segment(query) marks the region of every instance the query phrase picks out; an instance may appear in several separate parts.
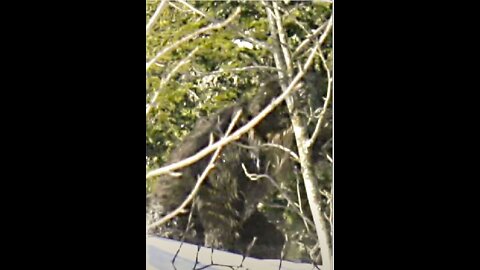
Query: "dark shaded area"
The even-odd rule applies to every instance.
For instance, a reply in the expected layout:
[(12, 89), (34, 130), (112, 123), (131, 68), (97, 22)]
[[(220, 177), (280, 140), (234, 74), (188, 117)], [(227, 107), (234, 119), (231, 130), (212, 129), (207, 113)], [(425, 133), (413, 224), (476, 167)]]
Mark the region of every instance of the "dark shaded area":
[[(215, 163), (215, 168), (211, 171), (195, 199), (191, 222), (187, 231), (188, 213), (178, 216), (157, 231), (157, 235), (174, 239), (244, 254), (255, 237), (255, 243), (249, 250), (249, 255), (258, 258), (280, 258), (285, 239), (283, 233), (286, 228), (280, 228), (273, 224), (273, 220), (257, 210), (258, 203), (272, 199), (277, 189), (266, 179), (253, 181), (246, 176), (242, 168), (242, 164), (249, 173), (270, 175), (277, 183), (283, 183), (294, 189), (295, 180), (300, 177), (300, 168), (287, 153), (279, 149), (261, 146), (265, 143), (274, 143), (296, 151), (293, 134), (286, 105), (282, 104), (250, 131), (238, 140), (224, 147)], [(276, 97), (282, 93), (276, 78), (264, 81), (256, 95), (248, 100), (243, 100), (197, 121), (192, 130), (171, 152), (167, 164), (173, 163), (193, 155), (208, 145), (212, 137), (216, 141), (221, 139), (236, 112), (242, 109), (242, 114), (235, 128), (241, 127), (256, 115)], [(181, 175), (163, 175), (157, 178), (153, 203), (159, 205), (164, 215), (182, 203), (193, 187), (210, 160), (211, 154), (199, 161), (178, 171)], [(324, 162), (326, 154), (331, 155), (331, 146), (324, 147), (331, 136), (331, 126), (323, 131), (313, 148), (313, 160), (317, 176), (324, 186), (329, 186), (328, 163)], [(321, 101), (317, 100), (321, 96), (322, 82), (318, 80), (318, 74), (312, 73), (305, 78), (305, 89), (294, 94), (305, 108), (320, 108)], [(316, 119), (312, 119), (309, 126), (312, 133), (315, 126)], [(275, 225), (282, 218), (281, 214), (275, 217)], [(301, 184), (302, 197), (307, 197)], [(308, 203), (304, 201), (304, 209), (308, 209)], [(295, 241), (303, 239), (299, 234)]]
[(271, 223), (267, 219), (262, 213), (255, 211), (243, 225), (239, 234), (243, 237), (239, 240), (241, 248), (243, 254), (247, 252), (247, 248), (255, 237), (256, 239), (248, 255), (261, 259), (266, 258), (279, 258), (281, 254), (284, 241), (284, 237), (280, 231)]
[[(252, 257), (267, 258), (279, 258), (284, 239), (281, 232), (260, 213), (256, 211), (257, 204), (265, 198), (273, 189), (272, 185), (266, 180), (252, 181), (245, 174), (242, 168), (243, 164), (249, 173), (264, 174), (274, 174), (283, 171), (280, 169), (290, 163), (284, 161), (286, 154), (278, 155), (278, 151), (260, 148), (259, 145), (284, 136), (289, 123), (284, 106), (280, 107), (252, 130), (248, 135), (244, 136), (237, 141), (224, 147), (215, 164), (215, 169), (211, 171), (195, 200), (195, 210), (191, 230), (185, 236), (193, 242), (203, 242), (205, 246), (240, 252), (244, 252), (247, 246), (255, 236), (258, 238), (250, 253)], [(240, 127), (256, 115), (274, 98), (280, 94), (280, 89), (274, 79), (263, 85), (257, 95), (248, 101), (240, 102), (202, 119), (198, 120), (192, 131), (171, 153), (168, 163), (173, 163), (192, 155), (208, 145), (212, 135), (217, 141), (223, 136), (233, 116), (238, 110), (242, 109), (242, 116), (235, 127)], [(155, 189), (154, 202), (160, 204), (164, 212), (170, 211), (179, 205), (190, 192), (211, 158), (211, 154), (198, 162), (179, 171), (180, 176), (166, 175), (159, 177)], [(181, 234), (186, 228), (186, 214), (171, 222), (170, 225), (179, 228), (176, 232), (170, 231), (168, 237), (180, 240)]]

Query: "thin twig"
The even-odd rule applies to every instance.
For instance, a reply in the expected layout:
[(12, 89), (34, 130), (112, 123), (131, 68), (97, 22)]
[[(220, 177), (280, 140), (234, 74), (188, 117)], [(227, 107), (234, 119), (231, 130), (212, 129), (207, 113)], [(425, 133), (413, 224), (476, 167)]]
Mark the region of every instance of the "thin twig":
[[(191, 202), (198, 192), (202, 184), (208, 175), (210, 171), (214, 168), (214, 164), (222, 148), (218, 147), (212, 156), (211, 160), (201, 175), (198, 179), (193, 189), (188, 196), (179, 207), (178, 206), (175, 210), (168, 214), (160, 220), (151, 224), (147, 228), (148, 230), (163, 224), (177, 215)], [(240, 109), (235, 115), (232, 120), (226, 132), (226, 137), (230, 133), (238, 120), (240, 116), (242, 111)]]
[[(299, 211), (304, 215), (303, 211), (301, 195), (300, 188), (300, 182), (298, 177), (296, 177), (296, 188), (298, 200)], [(308, 226), (307, 225), (305, 220), (302, 221), (304, 221), (307, 232), (310, 232), (310, 230)]]
[(203, 17), (207, 17), (207, 15), (193, 6), (188, 3), (188, 2), (181, 0), (176, 0), (176, 2), (178, 2), (184, 5), (190, 9), (195, 13), (196, 13), (200, 15)]
[(274, 11), (275, 16), (273, 16), (275, 19), (277, 25), (278, 35), (280, 42), (280, 44), (283, 54), (287, 70), (288, 76), (291, 77), (293, 73), (293, 65), (291, 57), (291, 54), (288, 48), (288, 46), (287, 35), (283, 26), (283, 23), (281, 19), (282, 17), (280, 13), (279, 8), (277, 2), (273, 1), (272, 3)]
[(284, 91), (268, 105), (255, 117), (246, 124), (237, 130), (232, 134), (203, 149), (196, 154), (180, 161), (151, 171), (146, 174), (146, 179), (156, 176), (167, 173), (192, 164), (196, 162), (218, 148), (239, 139), (240, 137), (258, 124), (279, 105), (284, 101), (286, 97), (290, 95), (293, 91), (297, 89), (297, 85), (313, 62), (314, 55), (312, 52), (305, 63), (303, 70), (299, 71), (295, 77)]
[(160, 57), (181, 45), (182, 44), (193, 39), (206, 32), (213, 30), (219, 29), (224, 27), (230, 23), (240, 14), (241, 9), (239, 6), (232, 14), (232, 15), (222, 22), (213, 23), (194, 32), (190, 34), (185, 36), (179, 40), (168, 46), (159, 51), (150, 61), (146, 63), (146, 70), (148, 70)]
[(331, 198), (331, 194), (326, 191), (322, 190), (319, 190), (320, 194), (321, 194), (327, 198), (327, 202), (328, 204)]
[(286, 232), (284, 235), (284, 242), (281, 252), (280, 257), (279, 268), (277, 269), (281, 270), (282, 263), (284, 258), (286, 254), (287, 248), (286, 250), (287, 244), (288, 242), (289, 244), (289, 240), (288, 235)]
[(266, 174), (257, 174), (249, 173), (246, 168), (244, 164), (242, 162), (242, 167), (246, 176), (251, 180), (253, 181), (257, 181), (263, 178), (266, 178), (280, 193), (288, 202), (288, 203), (294, 207), (292, 207), (295, 213), (297, 213), (304, 221), (304, 222), (313, 227), (315, 227), (314, 223), (305, 216), (299, 209), (298, 205), (291, 199), (289, 195), (284, 192), (283, 190), (274, 179), (270, 176)]
[(242, 260), (239, 266), (240, 268), (243, 267), (243, 262), (245, 261), (246, 257), (248, 257), (250, 254), (250, 252), (254, 245), (257, 239), (257, 236), (254, 236), (252, 240), (247, 247), (242, 257)]
[[(255, 39), (245, 34), (240, 30), (236, 27), (232, 25), (227, 25), (227, 28), (234, 30), (236, 33), (248, 41), (260, 47), (266, 49), (271, 50), (271, 48), (269, 44), (265, 42)], [(198, 14), (205, 18), (209, 21), (213, 21), (215, 20), (208, 16), (206, 14), (199, 10), (194, 7), (187, 2), (182, 0), (177, 0), (177, 2), (181, 3), (190, 8), (193, 12)]]
[[(320, 203), (320, 194), (319, 194), (315, 175), (309, 159), (311, 154), (305, 144), (308, 140), (308, 137), (303, 119), (299, 116), (297, 107), (293, 98), (287, 98), (286, 102), (290, 116), (297, 144), (298, 151), (302, 167), (302, 174), (309, 204), (315, 226), (317, 237), (321, 247), (321, 252), (324, 268), (331, 270), (332, 249), (329, 243), (330, 235), (328, 228), (327, 221), (324, 220)], [(332, 27), (332, 18), (330, 18), (325, 31), (323, 33), (312, 49), (308, 59), (310, 59), (325, 40)], [(273, 53), (275, 62), (278, 68), (286, 70), (285, 63), (281, 63), (285, 56), (284, 56), (278, 47), (278, 40), (277, 47)], [(271, 33), (274, 38), (278, 31), (275, 21), (266, 3), (267, 12)], [(281, 80), (282, 89), (285, 89), (285, 80)], [(304, 69), (300, 72), (304, 72), (308, 69)]]
[[(279, 39), (278, 34), (278, 30), (276, 24), (275, 16), (269, 5), (263, 0), (262, 3), (265, 7), (266, 12), (269, 23), (270, 34), (273, 40), (273, 45), (271, 50), (275, 62), (277, 67), (278, 68), (283, 71), (287, 71), (286, 74), (282, 72), (278, 72), (279, 79), (279, 83), (283, 91), (285, 91), (286, 85), (285, 77), (291, 75), (288, 71), (287, 67), (285, 65), (285, 60), (282, 56), (282, 52), (280, 46), (281, 41)], [(302, 72), (302, 70), (299, 71)]]
[(155, 91), (154, 95), (151, 100), (150, 104), (147, 104), (146, 113), (146, 115), (148, 115), (152, 108), (153, 107), (154, 107), (157, 100), (161, 91), (163, 88), (177, 72), (182, 66), (190, 62), (190, 61), (194, 54), (198, 51), (199, 47), (197, 47), (189, 53), (188, 56), (179, 61), (177, 64), (167, 75), (161, 82), (159, 88)]
[(190, 226), (194, 210), (195, 202), (196, 201), (193, 201), (192, 206), (192, 208), (189, 214), (189, 215), (185, 231), (181, 239), (180, 244), (172, 260), (172, 263), (173, 265), (179, 252), (183, 245), (185, 238), (187, 234), (190, 229)]
[(148, 22), (146, 26), (146, 34), (148, 35), (156, 21), (157, 21), (160, 15), (163, 10), (167, 5), (169, 2), (169, 0), (162, 0), (158, 6), (155, 12), (152, 16)]
[(284, 146), (278, 144), (270, 143), (265, 143), (259, 146), (262, 147), (271, 147), (279, 149), (287, 153), (297, 162), (299, 162), (299, 158), (297, 154), (292, 150)]
[[(307, 29), (305, 26), (296, 19), (293, 19), (293, 20), (297, 26), (298, 25), (307, 35), (308, 36), (310, 36), (310, 31), (308, 30)], [(314, 42), (314, 39), (311, 40)]]
[(327, 23), (325, 23), (323, 24), (315, 30), (314, 30), (312, 34), (308, 36), (301, 42), (295, 50), (292, 55), (292, 57), (294, 57), (298, 56), (309, 43), (310, 42), (316, 42), (316, 38), (327, 25)]
[(332, 194), (325, 190), (320, 190), (320, 192), (323, 196), (327, 198), (327, 202), (326, 202), (329, 207), (330, 211), (329, 215), (326, 214), (326, 212), (323, 213), (325, 218), (329, 223), (330, 224), (330, 228), (332, 228), (333, 224), (332, 225), (333, 208), (333, 204), (332, 200), (333, 200)]
[(319, 40), (319, 43), (322, 44), (323, 44), (323, 43), (329, 34), (332, 29), (333, 25), (333, 16), (331, 16), (328, 22), (325, 30)]
[(243, 126), (235, 131), (232, 135), (226, 137), (207, 147), (206, 147), (195, 154), (178, 162), (153, 170), (146, 174), (146, 179), (163, 174), (191, 165), (217, 149), (238, 139), (258, 124), (270, 113), (288, 97), (292, 92), (296, 90), (299, 82), (303, 77), (313, 62), (316, 48), (320, 46), (322, 42), (318, 42), (307, 59), (303, 67), (296, 75), (285, 90), (267, 106), (256, 116)]
[(186, 12), (186, 10), (184, 10), (177, 6), (171, 2), (169, 2), (169, 6), (171, 6), (176, 9), (182, 12)]
[(324, 67), (327, 73), (327, 80), (328, 78), (327, 87), (327, 96), (324, 103), (322, 111), (321, 111), (314, 131), (311, 137), (307, 142), (306, 145), (307, 149), (312, 147), (321, 132), (321, 130), (324, 124), (326, 112), (331, 102), (332, 98), (332, 87), (331, 87), (333, 82), (330, 69), (329, 69), (320, 47), (318, 47), (319, 55), (322, 61)]

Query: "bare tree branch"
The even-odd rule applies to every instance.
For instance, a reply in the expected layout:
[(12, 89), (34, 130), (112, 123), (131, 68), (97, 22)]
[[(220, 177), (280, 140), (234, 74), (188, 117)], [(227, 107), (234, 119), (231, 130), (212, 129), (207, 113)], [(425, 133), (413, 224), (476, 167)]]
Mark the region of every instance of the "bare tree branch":
[(327, 87), (327, 95), (324, 104), (323, 108), (320, 113), (315, 129), (310, 139), (307, 141), (306, 146), (307, 148), (311, 148), (314, 144), (320, 133), (325, 121), (325, 117), (327, 109), (331, 102), (332, 98), (332, 87), (331, 87), (333, 82), (330, 69), (329, 69), (320, 47), (316, 49), (319, 51), (318, 55), (319, 55), (322, 61), (324, 67), (327, 73), (327, 80), (328, 78)]
[[(146, 179), (156, 176), (164, 174), (192, 164), (199, 160), (218, 148), (238, 139), (256, 125), (286, 99), (289, 94), (298, 88), (298, 83), (304, 75), (306, 70), (311, 66), (316, 48), (315, 48), (309, 56), (304, 65), (303, 69), (298, 72), (289, 85), (282, 93), (267, 106), (255, 117), (246, 124), (240, 128), (231, 135), (226, 137), (211, 145), (203, 149), (196, 154), (180, 161), (151, 171), (146, 174)], [(320, 45), (319, 41), (316, 47)]]
[(281, 20), (282, 16), (281, 16), (277, 2), (273, 1), (272, 3), (274, 10), (275, 16), (274, 16), (276, 23), (280, 44), (284, 58), (285, 63), (287, 70), (288, 77), (291, 77), (293, 73), (293, 65), (288, 47), (288, 45), (287, 36)]
[[(302, 200), (300, 190), (300, 184), (299, 177), (296, 177), (296, 189), (298, 201), (299, 210), (303, 215)], [(305, 224), (307, 232), (310, 232), (309, 227)], [(304, 223), (307, 223), (305, 221), (304, 219)]]
[[(187, 205), (191, 202), (198, 192), (202, 184), (208, 175), (210, 171), (214, 168), (214, 164), (222, 148), (220, 147), (216, 149), (216, 150), (211, 159), (209, 163), (203, 172), (198, 179), (193, 189), (187, 197), (180, 206), (175, 209), (175, 210), (168, 214), (160, 220), (151, 224), (147, 226), (147, 231), (155, 227), (159, 226), (163, 224), (177, 215), (184, 210)], [(231, 122), (226, 132), (226, 137), (230, 133), (238, 120), (241, 114), (241, 110), (236, 113)]]
[[(263, 178), (265, 178), (279, 191), (283, 198), (285, 198), (290, 205), (292, 205), (291, 209), (296, 213), (303, 219), (305, 223), (315, 228), (315, 224), (303, 214), (303, 212), (299, 210), (299, 206), (293, 201), (287, 193), (283, 191), (283, 190), (274, 179), (270, 176), (266, 174), (257, 174), (249, 173), (246, 168), (244, 164), (242, 162), (242, 167), (246, 176), (252, 181), (257, 181)], [(308, 231), (308, 226), (307, 229)]]
[(155, 91), (154, 95), (151, 100), (150, 104), (147, 104), (146, 113), (146, 115), (148, 115), (152, 108), (153, 107), (154, 107), (160, 93), (163, 88), (177, 72), (180, 68), (181, 67), (189, 62), (193, 56), (198, 50), (198, 47), (197, 47), (189, 53), (189, 55), (178, 62), (176, 66), (173, 68), (161, 82), (159, 88)]
[(198, 14), (202, 16), (203, 17), (207, 17), (207, 15), (193, 6), (189, 3), (183, 0), (176, 0), (176, 2), (178, 2), (184, 5), (193, 11), (193, 12)]
[(333, 198), (331, 193), (325, 190), (320, 190), (320, 192), (326, 199), (327, 197), (327, 205), (329, 206), (330, 212), (328, 216), (326, 213), (325, 211), (324, 213), (326, 220), (329, 222), (331, 229), (333, 225), (332, 223), (333, 211)]
[(299, 158), (297, 154), (292, 150), (284, 146), (278, 144), (270, 143), (265, 143), (259, 146), (262, 147), (270, 147), (277, 148), (281, 150), (286, 152), (287, 153), (297, 162), (299, 162)]
[(323, 44), (323, 43), (329, 34), (332, 29), (333, 25), (333, 15), (332, 15), (329, 20), (327, 24), (326, 28), (319, 40), (319, 43), (322, 44)]
[(173, 3), (171, 2), (169, 2), (169, 6), (170, 6), (180, 11), (181, 12), (186, 12), (187, 10), (182, 9)]
[(194, 209), (193, 211), (194, 204), (195, 206), (195, 201), (193, 201), (192, 205), (192, 209), (189, 214), (189, 216), (187, 222), (186, 228), (183, 235), (181, 239), (181, 242), (172, 260), (172, 264), (174, 264), (177, 257), (179, 253), (181, 248), (182, 248), (185, 238), (187, 234), (190, 229), (190, 226), (193, 215)]
[[(307, 197), (315, 226), (319, 244), (321, 248), (321, 253), (323, 265), (328, 270), (332, 269), (332, 252), (329, 239), (331, 235), (328, 231), (327, 222), (322, 214), (322, 208), (320, 203), (321, 199), (318, 190), (317, 180), (312, 166), (311, 158), (311, 154), (309, 150), (306, 146), (308, 139), (306, 125), (300, 116), (298, 106), (295, 105), (296, 101), (292, 98), (287, 98), (286, 102), (290, 116), (294, 132), (300, 160), (302, 176), (304, 181)], [(271, 33), (275, 42), (274, 46), (275, 50), (273, 51), (275, 62), (277, 67), (284, 70), (289, 71), (289, 67), (283, 61), (291, 63), (288, 52), (279, 48), (287, 42), (280, 40), (281, 35), (278, 26), (283, 23), (278, 21), (279, 15), (275, 17), (267, 4), (263, 2), (266, 8)], [(309, 59), (312, 58), (316, 51), (325, 40), (332, 26), (332, 19), (331, 17), (325, 31), (316, 43), (309, 56)], [(281, 80), (282, 89), (285, 89), (285, 81)], [(300, 67), (300, 72), (306, 72), (307, 68), (302, 69)], [(279, 77), (284, 78), (280, 72)], [(274, 2), (273, 4), (274, 8), (276, 6)]]
[[(286, 85), (285, 79), (285, 75), (289, 76), (292, 74), (289, 74), (285, 63), (285, 59), (282, 56), (280, 45), (281, 41), (278, 38), (278, 30), (276, 24), (275, 16), (269, 5), (267, 4), (265, 0), (262, 0), (262, 4), (265, 6), (268, 20), (269, 22), (269, 27), (271, 34), (272, 39), (273, 37), (274, 43), (271, 52), (272, 52), (274, 59), (277, 68), (283, 71), (287, 71), (286, 73), (282, 72), (278, 72), (279, 82), (283, 91), (285, 91)], [(299, 71), (302, 72), (302, 70)]]
[(148, 70), (160, 57), (181, 45), (186, 42), (199, 36), (199, 35), (212, 30), (219, 29), (224, 27), (230, 23), (240, 14), (241, 9), (239, 6), (231, 16), (222, 22), (217, 23), (213, 23), (196, 31), (195, 32), (185, 36), (179, 40), (168, 46), (159, 51), (150, 61), (146, 63), (146, 70)]
[(167, 5), (169, 2), (169, 0), (162, 0), (158, 6), (155, 12), (150, 19), (146, 26), (146, 35), (148, 35), (151, 30), (158, 19), (160, 15), (163, 10)]
[[(306, 29), (308, 28), (296, 19), (294, 17), (293, 22), (298, 26), (306, 33), (309, 38), (311, 35), (309, 30)], [(315, 42), (315, 39), (313, 38), (310, 40), (313, 42)]]
[(319, 27), (310, 35), (300, 43), (293, 53), (291, 57), (295, 57), (299, 55), (306, 47), (310, 42), (316, 42), (316, 38), (322, 31), (327, 25), (327, 23), (324, 23)]
[[(283, 92), (250, 121), (232, 133), (234, 127), (240, 116), (240, 112), (234, 116), (225, 135), (215, 143), (211, 140), (210, 144), (195, 154), (180, 161), (146, 173), (146, 179), (167, 173), (172, 173), (176, 170), (190, 165), (214, 152), (209, 163), (197, 180), (195, 186), (185, 201), (175, 210), (159, 221), (147, 226), (147, 230), (165, 223), (187, 207), (195, 197), (199, 190), (201, 185), (215, 166), (215, 162), (224, 146), (237, 140), (257, 125), (282, 102), (286, 101), (289, 111), (297, 144), (298, 154), (285, 146), (274, 144), (264, 144), (259, 146), (274, 147), (286, 152), (296, 161), (300, 163), (307, 193), (307, 197), (314, 220), (304, 219), (305, 227), (309, 230), (309, 225), (315, 228), (319, 241), (320, 251), (322, 256), (324, 269), (331, 270), (331, 248), (326, 247), (325, 242), (329, 240), (321, 234), (326, 232), (327, 227), (323, 223), (326, 219), (332, 228), (332, 204), (333, 187), (331, 194), (316, 187), (316, 176), (312, 174), (311, 153), (311, 147), (318, 138), (325, 123), (325, 111), (332, 102), (332, 75), (326, 64), (325, 58), (320, 48), (331, 31), (333, 23), (333, 17), (311, 33), (307, 38), (300, 43), (293, 53), (289, 47), (280, 12), (283, 12), (275, 1), (267, 6), (267, 11), (270, 27), (276, 31), (269, 31), (275, 41), (273, 45), (252, 38), (230, 23), (239, 13), (240, 7), (224, 21), (218, 22), (184, 0), (175, 1), (185, 6), (194, 13), (208, 20), (211, 24), (183, 37), (175, 42), (163, 48), (151, 59), (146, 64), (146, 71), (163, 56), (187, 42), (210, 30), (222, 28), (232, 29), (245, 39), (263, 48), (269, 49), (273, 54), (277, 68), (261, 66), (250, 66), (193, 75), (193, 77), (220, 74), (226, 72), (239, 72), (257, 69), (263, 69), (275, 71), (279, 74), (281, 87)], [(300, 88), (299, 82), (312, 64), (316, 51), (318, 51), (323, 65), (326, 69), (328, 78), (327, 93), (320, 115), (316, 110), (312, 123), (318, 118), (314, 131), (310, 137), (305, 127), (311, 125), (299, 116), (300, 110), (294, 108), (295, 100), (290, 94)], [(167, 0), (162, 0), (147, 25), (147, 35), (151, 30), (163, 8), (168, 4), (183, 12), (192, 13), (182, 7), (177, 7)], [(306, 218), (301, 207), (302, 200), (297, 176), (297, 186), (298, 204), (284, 196), (295, 212)], [(165, 82), (169, 81), (179, 68), (189, 62), (194, 53), (190, 55), (180, 61), (165, 78), (160, 85)], [(316, 193), (324, 195), (329, 199), (327, 203), (330, 208), (330, 215), (326, 215), (325, 209), (321, 209)], [(267, 178), (271, 182), (276, 183), (273, 178), (267, 175), (249, 174), (242, 163), (245, 174), (252, 180)], [(309, 54), (303, 66), (295, 57), (302, 54), (302, 59), (310, 43), (313, 47)], [(147, 116), (157, 100), (162, 86), (154, 94), (147, 107)], [(328, 153), (324, 153), (329, 161), (333, 162)], [(319, 0), (320, 2), (334, 3), (330, 0)], [(232, 266), (227, 266), (233, 269), (237, 269)], [(282, 249), (282, 260), (284, 254)], [(277, 183), (278, 189), (282, 193)]]
[[(247, 35), (242, 32), (236, 27), (231, 25), (227, 25), (227, 28), (229, 28), (235, 31), (239, 35), (244, 38), (248, 41), (262, 48), (268, 49), (270, 50), (271, 49), (268, 43), (255, 39)], [(190, 8), (193, 12), (198, 14), (210, 21), (214, 21), (214, 20), (201, 11), (197, 9), (184, 0), (177, 0), (177, 2), (181, 3)]]
[[(146, 179), (156, 176), (164, 174), (192, 164), (196, 162), (218, 148), (239, 139), (244, 134), (254, 127), (260, 122), (289, 96), (291, 92), (295, 91), (299, 85), (297, 85), (306, 72), (300, 70), (283, 93), (276, 98), (257, 115), (246, 124), (237, 130), (232, 134), (203, 149), (196, 154), (180, 161), (151, 171), (146, 174)], [(313, 62), (314, 54), (311, 54), (305, 63), (304, 70), (307, 70)]]

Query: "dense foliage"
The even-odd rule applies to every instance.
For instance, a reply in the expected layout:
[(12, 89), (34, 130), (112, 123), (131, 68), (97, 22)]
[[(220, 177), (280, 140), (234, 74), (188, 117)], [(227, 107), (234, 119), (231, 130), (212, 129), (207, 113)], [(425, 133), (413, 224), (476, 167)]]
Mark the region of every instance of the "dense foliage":
[[(146, 70), (146, 171), (161, 167), (166, 162), (172, 149), (190, 133), (197, 120), (229, 105), (240, 102), (248, 102), (258, 91), (262, 82), (275, 79), (278, 75), (271, 47), (275, 40), (271, 38), (267, 10), (263, 1), (169, 1), (146, 35), (146, 60), (151, 63)], [(315, 228), (310, 225), (291, 208), (298, 207), (303, 211), (305, 218), (312, 219), (301, 174), (297, 172), (290, 172), (280, 182), (280, 186), (298, 205), (293, 207), (279, 191), (259, 205), (259, 209), (286, 234), (289, 240), (285, 249), (286, 257), (292, 259), (305, 259), (314, 253), (316, 241)], [(281, 19), (287, 38), (287, 46), (295, 63), (305, 63), (313, 47), (312, 41), (300, 51), (296, 49), (319, 28), (324, 28), (332, 14), (332, 5), (319, 1), (309, 2), (279, 1)], [(333, 67), (332, 38), (329, 34), (315, 57), (313, 65), (303, 81), (305, 85), (294, 94), (309, 134), (314, 133), (319, 116), (327, 97), (328, 82), (327, 69), (331, 72)], [(316, 178), (322, 193), (323, 214), (331, 221), (331, 201), (332, 163), (331, 105), (326, 110), (326, 120), (321, 133), (313, 148), (312, 160)], [(150, 22), (162, 0), (147, 1), (146, 22)], [(239, 6), (241, 13), (224, 26), (192, 35), (201, 29), (228, 20)], [(156, 181), (154, 176), (146, 181), (147, 197)], [(184, 42), (180, 42), (188, 36), (192, 37)], [(293, 144), (291, 150), (298, 151)], [(155, 56), (164, 51), (160, 57)], [(326, 61), (322, 61), (320, 53)]]

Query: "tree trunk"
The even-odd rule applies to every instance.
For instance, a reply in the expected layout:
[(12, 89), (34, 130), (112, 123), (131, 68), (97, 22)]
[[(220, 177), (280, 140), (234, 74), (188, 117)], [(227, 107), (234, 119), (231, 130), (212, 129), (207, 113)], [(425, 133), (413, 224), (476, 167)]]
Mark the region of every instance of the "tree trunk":
[[(307, 197), (316, 229), (322, 260), (323, 270), (332, 270), (332, 247), (330, 244), (330, 234), (327, 220), (322, 216), (321, 199), (316, 177), (314, 173), (312, 161), (312, 155), (307, 144), (309, 138), (306, 124), (299, 114), (299, 107), (294, 97), (290, 96), (285, 100), (288, 108), (298, 150), (298, 154), (301, 167), (301, 172), (305, 186)], [(293, 66), (289, 52), (290, 51), (287, 47), (286, 35), (284, 31), (279, 12), (275, 2), (272, 3), (273, 8), (264, 2), (267, 9), (267, 13), (271, 35), (274, 41), (273, 48), (273, 54), (276, 66), (281, 72), (278, 73), (281, 87), (284, 92), (288, 85), (294, 81), (298, 81), (298, 76), (302, 77), (311, 64), (311, 59), (308, 60), (303, 69), (298, 67), (300, 70), (293, 80)], [(320, 42), (311, 50), (315, 51), (320, 44)], [(309, 58), (313, 57), (312, 53)]]

